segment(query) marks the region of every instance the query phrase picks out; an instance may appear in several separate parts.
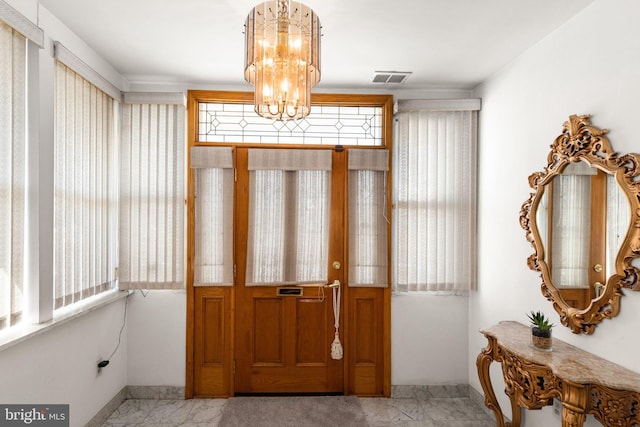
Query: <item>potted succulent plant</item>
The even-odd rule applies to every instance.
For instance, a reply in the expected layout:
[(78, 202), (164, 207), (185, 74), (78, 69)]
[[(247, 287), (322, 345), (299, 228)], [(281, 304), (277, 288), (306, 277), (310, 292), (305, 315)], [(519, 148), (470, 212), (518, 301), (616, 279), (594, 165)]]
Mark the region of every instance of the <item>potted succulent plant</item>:
[(533, 345), (538, 348), (547, 351), (552, 351), (552, 342), (551, 333), (554, 325), (549, 320), (542, 312), (538, 311), (536, 312), (532, 311), (527, 315), (531, 323), (532, 341)]

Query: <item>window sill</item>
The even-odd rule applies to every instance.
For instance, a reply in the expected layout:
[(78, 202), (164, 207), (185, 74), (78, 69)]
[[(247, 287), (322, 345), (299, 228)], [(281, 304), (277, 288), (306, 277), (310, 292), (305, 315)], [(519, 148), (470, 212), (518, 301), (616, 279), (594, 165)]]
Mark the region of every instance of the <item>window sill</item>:
[(116, 289), (107, 292), (88, 301), (79, 303), (72, 308), (67, 309), (63, 309), (58, 312), (54, 313), (54, 318), (47, 322), (39, 324), (25, 324), (16, 326), (0, 333), (0, 351), (4, 350), (36, 336), (43, 334), (52, 329), (97, 310), (116, 301), (120, 300), (127, 297), (128, 292), (120, 291)]

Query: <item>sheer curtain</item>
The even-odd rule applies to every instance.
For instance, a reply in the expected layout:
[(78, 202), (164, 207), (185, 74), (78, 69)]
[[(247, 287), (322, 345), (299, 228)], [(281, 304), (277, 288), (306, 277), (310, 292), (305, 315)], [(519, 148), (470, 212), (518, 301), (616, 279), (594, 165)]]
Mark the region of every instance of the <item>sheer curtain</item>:
[(26, 106), (26, 59), (27, 39), (0, 20), (0, 330), (18, 323), (22, 315), (23, 305), (25, 192)]
[[(393, 285), (395, 291), (442, 291), (451, 292), (466, 291), (475, 287), (476, 255), (476, 190), (477, 112), (466, 108), (479, 108), (479, 103), (470, 102), (462, 106), (463, 111), (414, 111), (415, 102), (403, 107), (401, 103), (397, 118), (397, 140), (394, 151), (394, 205), (395, 211), (393, 227), (394, 250), (393, 255)], [(431, 101), (427, 107), (439, 107)]]
[(249, 151), (248, 164), (250, 176), (248, 244), (246, 285), (269, 285), (323, 283), (327, 281), (328, 250), (330, 217), (331, 150), (288, 150), (254, 149)]
[(348, 153), (349, 207), (349, 286), (376, 287), (388, 287), (388, 247), (387, 186), (387, 173), (389, 169), (389, 154), (387, 150), (360, 149), (350, 149)]
[(122, 131), (120, 149), (120, 231), (119, 266), (119, 289), (184, 289), (185, 227), (184, 133), (185, 112), (183, 95), (173, 96), (166, 94), (165, 99), (157, 99), (157, 93), (148, 99), (137, 93), (134, 99), (126, 94), (122, 110)]
[(552, 233), (553, 237), (551, 245), (551, 275), (557, 288), (585, 288), (589, 287), (588, 274), (588, 266), (590, 262), (590, 233), (584, 231), (591, 229), (591, 177), (596, 174), (596, 170), (589, 167), (585, 162), (568, 164), (562, 174), (557, 176), (553, 179), (552, 212)]
[(191, 166), (194, 170), (195, 178), (195, 246), (194, 269), (194, 286), (230, 286), (234, 285), (233, 264), (233, 229), (234, 175), (233, 150), (229, 147), (192, 147), (191, 152)]

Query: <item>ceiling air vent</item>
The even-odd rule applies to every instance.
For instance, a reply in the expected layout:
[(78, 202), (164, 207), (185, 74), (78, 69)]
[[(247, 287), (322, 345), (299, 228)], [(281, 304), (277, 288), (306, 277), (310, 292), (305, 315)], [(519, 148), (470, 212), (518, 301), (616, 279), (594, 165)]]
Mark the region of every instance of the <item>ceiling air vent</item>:
[(384, 71), (376, 71), (372, 79), (372, 83), (387, 83), (400, 84), (404, 82), (411, 74), (411, 72)]

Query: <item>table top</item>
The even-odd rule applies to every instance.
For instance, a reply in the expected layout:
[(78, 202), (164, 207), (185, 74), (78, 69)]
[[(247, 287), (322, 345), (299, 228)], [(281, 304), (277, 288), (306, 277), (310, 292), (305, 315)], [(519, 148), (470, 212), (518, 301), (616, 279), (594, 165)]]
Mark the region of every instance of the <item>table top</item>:
[(491, 327), (479, 330), (482, 334), (495, 338), (499, 345), (519, 357), (534, 363), (546, 366), (557, 376), (565, 380), (580, 384), (597, 384), (620, 390), (640, 392), (640, 374), (578, 348), (556, 338), (552, 338), (552, 352), (540, 350), (531, 345), (531, 328), (515, 321), (503, 321)]

